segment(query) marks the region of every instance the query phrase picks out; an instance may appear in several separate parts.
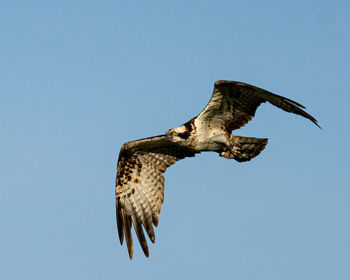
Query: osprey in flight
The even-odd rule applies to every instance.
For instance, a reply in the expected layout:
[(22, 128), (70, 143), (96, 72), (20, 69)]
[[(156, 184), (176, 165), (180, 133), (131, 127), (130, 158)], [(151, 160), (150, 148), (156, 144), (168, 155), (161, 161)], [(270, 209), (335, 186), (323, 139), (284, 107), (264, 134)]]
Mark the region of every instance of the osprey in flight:
[(305, 117), (318, 126), (317, 120), (303, 110), (304, 106), (292, 100), (272, 93), (257, 87), (241, 82), (218, 80), (215, 84), (211, 99), (202, 112), (197, 116), (181, 126), (169, 130), (163, 135), (146, 138), (125, 143), (121, 148), (118, 161), (116, 181), (116, 213), (118, 232), (121, 245), (125, 237), (130, 259), (133, 257), (133, 241), (131, 231), (132, 224), (144, 253), (148, 258), (149, 252), (142, 226), (143, 226), (151, 241), (156, 242), (153, 227), (158, 225), (158, 218), (164, 197), (164, 178), (162, 174), (166, 169), (177, 161), (205, 151), (217, 152), (220, 156), (240, 162), (249, 161), (260, 153), (266, 146), (268, 139), (238, 136), (230, 133), (243, 126), (254, 117), (256, 110), (261, 103), (268, 102), (286, 111)]

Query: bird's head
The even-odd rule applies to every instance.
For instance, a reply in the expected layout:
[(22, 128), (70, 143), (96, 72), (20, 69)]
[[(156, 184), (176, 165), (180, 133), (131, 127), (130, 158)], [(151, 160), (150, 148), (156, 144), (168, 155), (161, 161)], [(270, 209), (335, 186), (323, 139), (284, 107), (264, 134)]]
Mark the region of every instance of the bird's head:
[(168, 130), (167, 132), (166, 130), (166, 139), (172, 142), (177, 143), (184, 143), (189, 138), (190, 134), (190, 133), (183, 124), (182, 126)]

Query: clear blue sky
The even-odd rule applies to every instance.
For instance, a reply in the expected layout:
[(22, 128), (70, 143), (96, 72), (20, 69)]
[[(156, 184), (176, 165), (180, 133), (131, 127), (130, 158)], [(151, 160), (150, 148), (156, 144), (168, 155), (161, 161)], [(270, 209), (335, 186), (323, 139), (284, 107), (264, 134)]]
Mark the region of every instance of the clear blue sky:
[[(0, 154), (0, 253), (0, 279), (255, 279), (259, 280), (350, 279), (350, 155), (349, 148), (350, 28), (350, 1), (111, 1), (6, 1), (0, 1)], [(269, 145), (255, 160), (241, 164), (207, 153), (178, 163), (166, 171), (165, 199), (156, 234), (156, 245), (150, 245), (150, 258), (146, 259), (137, 243), (133, 262), (129, 260), (126, 247), (120, 246), (116, 231), (114, 186), (117, 157), (121, 146), (125, 141), (161, 134), (168, 129), (180, 125), (200, 112), (209, 100), (216, 79), (244, 81), (293, 99), (307, 106), (308, 112), (317, 118), (323, 130), (319, 129), (309, 121), (265, 104), (260, 107), (254, 120), (236, 134), (269, 138)]]

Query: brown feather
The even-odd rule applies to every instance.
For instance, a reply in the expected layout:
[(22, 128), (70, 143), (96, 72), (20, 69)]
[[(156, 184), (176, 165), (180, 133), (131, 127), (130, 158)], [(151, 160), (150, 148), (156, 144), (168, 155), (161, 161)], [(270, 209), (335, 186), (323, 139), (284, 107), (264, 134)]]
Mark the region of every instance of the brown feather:
[(162, 174), (167, 168), (178, 160), (187, 157), (192, 157), (198, 152), (185, 147), (179, 146), (167, 140), (165, 135), (161, 135), (125, 143), (122, 147), (119, 153), (116, 183), (116, 211), (118, 232), (121, 245), (125, 237), (130, 258), (131, 260), (133, 256), (133, 243), (131, 229), (133, 223), (140, 244), (145, 255), (149, 255), (148, 247), (142, 226), (143, 226), (151, 242), (155, 243), (155, 235), (153, 225), (157, 226), (159, 221), (158, 216), (161, 210), (161, 205), (164, 199), (164, 178)]
[(119, 204), (118, 199), (117, 197), (116, 206), (116, 213), (117, 223), (118, 233), (121, 246), (123, 244), (124, 236), (124, 232), (123, 227), (124, 229), (123, 218), (121, 212), (121, 210)]
[(137, 236), (142, 249), (146, 257), (149, 257), (149, 252), (147, 242), (145, 238), (141, 223), (138, 220), (137, 221), (135, 216), (132, 216), (132, 220), (135, 230)]
[[(175, 133), (181, 141), (177, 142), (170, 141), (169, 134), (141, 139), (125, 143), (121, 148), (118, 159), (116, 183), (116, 216), (119, 239), (122, 245), (125, 236), (130, 259), (133, 257), (133, 242), (131, 228), (133, 224), (139, 241), (145, 255), (149, 255), (148, 247), (144, 232), (145, 230), (150, 240), (155, 243), (155, 235), (153, 225), (157, 226), (159, 222), (159, 216), (164, 198), (164, 179), (163, 174), (167, 168), (179, 160), (188, 157), (192, 157), (203, 150), (209, 149), (218, 152), (222, 156), (242, 162), (247, 161), (256, 156), (264, 149), (268, 139), (251, 138), (231, 135), (232, 130), (238, 129), (248, 123), (254, 116), (260, 104), (267, 102), (285, 111), (299, 115), (310, 120), (319, 127), (316, 119), (304, 111), (305, 107), (297, 102), (245, 83), (220, 80), (215, 83), (213, 93), (209, 102), (200, 114), (183, 125), (179, 131)], [(214, 134), (219, 133), (225, 134), (220, 136), (226, 136), (229, 143), (207, 143), (211, 136), (208, 130)], [(198, 140), (200, 134), (202, 139)], [(204, 130), (199, 132), (200, 128)], [(202, 143), (201, 147), (198, 142)]]
[(130, 259), (134, 258), (133, 257), (133, 241), (131, 231), (131, 220), (130, 216), (126, 214), (124, 210), (122, 208), (122, 214), (124, 227), (124, 231), (129, 255)]
[(316, 119), (303, 110), (305, 107), (299, 103), (290, 99), (272, 93), (265, 90), (245, 83), (232, 81), (219, 80), (215, 83), (212, 96), (208, 104), (202, 112), (198, 116), (199, 120), (205, 122), (209, 122), (224, 125), (226, 130), (230, 135), (233, 129), (234, 130), (243, 126), (251, 120), (254, 116), (257, 108), (266, 101), (284, 110), (304, 117), (310, 120), (319, 127)]

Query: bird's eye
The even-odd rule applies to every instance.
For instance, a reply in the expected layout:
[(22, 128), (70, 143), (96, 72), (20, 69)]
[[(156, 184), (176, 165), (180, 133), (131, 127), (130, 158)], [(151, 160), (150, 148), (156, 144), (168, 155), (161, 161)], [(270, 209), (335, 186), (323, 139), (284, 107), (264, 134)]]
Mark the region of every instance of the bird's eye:
[(175, 136), (177, 135), (177, 132), (173, 131), (172, 135)]

